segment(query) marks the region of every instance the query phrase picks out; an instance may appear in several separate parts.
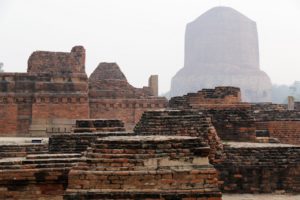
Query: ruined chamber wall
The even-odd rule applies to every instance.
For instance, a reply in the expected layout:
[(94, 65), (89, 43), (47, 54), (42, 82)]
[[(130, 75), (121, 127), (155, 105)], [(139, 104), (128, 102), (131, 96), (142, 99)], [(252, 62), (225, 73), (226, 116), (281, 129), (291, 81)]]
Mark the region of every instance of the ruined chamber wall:
[(275, 144), (236, 143), (236, 144), (224, 145), (224, 150), (225, 158), (223, 162), (215, 165), (215, 167), (219, 172), (219, 178), (221, 182), (221, 191), (229, 193), (270, 193), (275, 191), (296, 192), (300, 192), (300, 183), (299, 179), (300, 171), (299, 155), (300, 151), (300, 147), (298, 146)]
[[(85, 50), (81, 46), (72, 48), (71, 53), (43, 52), (39, 51), (32, 54), (28, 61), (28, 73), (0, 73), (0, 106), (3, 108), (0, 112), (0, 120), (2, 127), (0, 131), (1, 135), (32, 136), (45, 136), (45, 133), (51, 134), (51, 132), (68, 132), (72, 125), (74, 119), (79, 118), (89, 118), (88, 89), (87, 75), (84, 70)], [(5, 121), (9, 119), (11, 120), (7, 123)]]
[(119, 119), (123, 121), (127, 129), (132, 130), (134, 126), (139, 120), (143, 112), (147, 110), (152, 110), (161, 109), (165, 108), (167, 104), (167, 100), (165, 98), (156, 96), (153, 91), (154, 91), (151, 87), (135, 88), (129, 84), (125, 76), (121, 71), (119, 67), (116, 63), (100, 63), (99, 65), (91, 75), (89, 78), (89, 93), (90, 115), (91, 118), (96, 118)]
[(270, 110), (268, 111), (262, 111), (255, 113), (256, 122), (255, 125), (257, 130), (264, 130), (268, 131), (269, 135), (272, 137), (276, 138), (282, 143), (291, 144), (295, 144), (299, 145), (300, 143), (300, 113), (299, 111), (275, 110)]
[[(277, 121), (257, 122), (256, 124), (257, 128), (261, 130), (268, 130), (269, 133), (271, 137), (277, 138), (281, 143), (290, 144), (295, 144), (299, 145), (300, 143), (300, 120), (296, 121), (292, 120), (285, 120), (281, 121)], [(260, 128), (264, 126), (264, 129)]]

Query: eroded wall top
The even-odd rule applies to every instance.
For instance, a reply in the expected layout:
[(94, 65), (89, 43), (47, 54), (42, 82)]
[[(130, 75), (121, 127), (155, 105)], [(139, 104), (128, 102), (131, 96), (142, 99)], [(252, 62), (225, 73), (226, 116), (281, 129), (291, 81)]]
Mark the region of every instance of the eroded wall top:
[(33, 52), (29, 58), (28, 63), (28, 67), (27, 72), (30, 73), (85, 73), (85, 51), (84, 47), (80, 46), (76, 46), (74, 47), (73, 47), (70, 53), (66, 52), (57, 52), (41, 51), (37, 51)]

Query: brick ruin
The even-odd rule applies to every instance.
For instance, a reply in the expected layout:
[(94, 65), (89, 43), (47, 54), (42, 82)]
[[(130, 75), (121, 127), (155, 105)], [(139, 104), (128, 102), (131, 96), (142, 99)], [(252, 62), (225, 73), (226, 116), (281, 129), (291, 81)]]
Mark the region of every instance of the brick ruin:
[(241, 102), (241, 93), (239, 88), (235, 87), (217, 87), (213, 89), (205, 89), (201, 90), (196, 93), (188, 93), (187, 95), (172, 97), (169, 102), (169, 106), (172, 108), (181, 109), (206, 109), (210, 108), (219, 109), (229, 108), (244, 107), (248, 107), (249, 105)]
[[(0, 178), (0, 194), (8, 198), (23, 199), (37, 197), (48, 199), (149, 199), (201, 199), (206, 200), (221, 199), (220, 187), (222, 192), (239, 193), (261, 193), (278, 191), (293, 192), (299, 192), (299, 160), (300, 146), (285, 144), (274, 144), (263, 141), (251, 140), (256, 137), (256, 120), (266, 120), (268, 109), (258, 112), (256, 105), (255, 109), (245, 112), (245, 107), (239, 107), (235, 110), (231, 107), (225, 109), (215, 108), (174, 110), (156, 111), (145, 111), (133, 132), (108, 132), (104, 129), (99, 132), (56, 134), (50, 137), (48, 150), (43, 150), (34, 154), (25, 148), (18, 158), (11, 159), (12, 152), (6, 154), (8, 158), (0, 159), (2, 174)], [(224, 136), (233, 130), (238, 134), (229, 142), (222, 143), (218, 135)], [(248, 130), (255, 134), (252, 138), (239, 139), (243, 134), (247, 135), (247, 123), (243, 123), (243, 119), (252, 121)], [(281, 111), (281, 116), (277, 115), (277, 119), (287, 117), (297, 116), (296, 112), (289, 113)], [(7, 147), (7, 152), (12, 151), (15, 147)], [(110, 119), (105, 123), (110, 123)]]
[(117, 65), (113, 63), (101, 63), (88, 79), (85, 70), (85, 49), (81, 46), (74, 46), (70, 53), (58, 52), (36, 51), (29, 57), (28, 64), (27, 73), (0, 73), (0, 135), (5, 136), (48, 136), (54, 133), (70, 133), (75, 123), (75, 119), (101, 118), (108, 119), (120, 119), (125, 122), (125, 127), (131, 130), (142, 114), (145, 110), (152, 110), (166, 107), (167, 102), (165, 98), (157, 97), (158, 89), (157, 76), (151, 76), (149, 80), (150, 87), (138, 88), (134, 88), (127, 82), (126, 78)]
[(223, 145), (214, 127), (211, 122), (211, 118), (193, 111), (146, 111), (142, 116), (141, 120), (137, 124), (134, 130), (135, 133), (139, 135), (170, 135), (187, 136), (198, 137), (210, 147), (209, 159), (211, 163), (217, 162), (217, 161), (222, 159)]
[(27, 73), (0, 73), (0, 135), (19, 136), (50, 136), (48, 143), (38, 144), (29, 143), (15, 144), (0, 144), (0, 199), (139, 199), (180, 199), (221, 200), (221, 192), (230, 193), (264, 193), (280, 191), (289, 192), (300, 192), (300, 113), (298, 109), (288, 110), (286, 105), (263, 103), (258, 104), (242, 102), (239, 87), (219, 87), (208, 89), (178, 97), (173, 97), (168, 103), (165, 98), (158, 97), (158, 76), (149, 77), (149, 87), (135, 88), (129, 84), (116, 63), (101, 63), (88, 79), (85, 70), (85, 49), (79, 46), (73, 48), (70, 53), (50, 52), (37, 51), (29, 57)]
[(124, 123), (120, 120), (96, 119), (79, 119), (81, 120), (76, 120), (75, 128), (73, 130), (74, 133), (78, 133), (95, 132), (114, 132), (125, 131)]
[[(226, 100), (224, 96), (228, 95), (227, 99), (232, 96), (231, 87), (228, 92), (225, 87), (222, 95), (215, 97), (220, 105), (212, 106), (212, 96), (204, 95), (206, 90), (176, 98), (170, 100), (170, 104), (171, 109), (178, 109), (191, 110), (211, 117), (211, 121), (221, 139), (226, 141), (223, 148), (224, 158), (219, 162), (213, 163), (219, 174), (220, 187), (223, 192), (230, 193), (265, 193), (277, 191), (294, 192), (299, 192), (300, 181), (299, 180), (300, 167), (299, 156), (300, 147), (299, 120), (299, 111), (288, 111), (286, 105), (281, 105), (268, 103), (260, 104), (240, 103), (239, 101), (233, 102), (234, 106)], [(215, 93), (217, 89), (211, 93)]]
[(221, 186), (221, 190), (226, 193), (264, 193), (283, 192), (300, 193), (300, 182), (299, 178), (300, 174), (300, 146), (296, 146), (284, 144), (256, 143), (244, 143), (246, 142), (237, 143), (231, 142), (224, 146), (224, 151), (225, 157), (223, 161), (214, 165), (219, 172), (219, 178), (222, 182)]
[(246, 141), (259, 142), (259, 140), (276, 141), (283, 143), (294, 144), (300, 144), (300, 134), (299, 130), (300, 122), (300, 112), (296, 110), (288, 110), (286, 105), (281, 104), (263, 103), (254, 104), (254, 103), (241, 102), (239, 89), (234, 87), (217, 87), (214, 89), (205, 89), (195, 93), (188, 93), (187, 95), (170, 98), (169, 105), (170, 109), (196, 110), (212, 118), (212, 122), (222, 140), (233, 141)]
[[(144, 132), (139, 133), (115, 132), (81, 133), (57, 134), (50, 136), (49, 150), (32, 153), (29, 149), (17, 157), (11, 159), (10, 154), (0, 160), (0, 196), (9, 199), (119, 199), (189, 199), (212, 200), (221, 200), (221, 193), (218, 187), (217, 172), (209, 162), (211, 151), (209, 145), (215, 145), (219, 143), (210, 138), (216, 137), (215, 132), (208, 132), (211, 128), (209, 120), (200, 116), (199, 127), (193, 136), (188, 136), (187, 130), (185, 136), (180, 134), (172, 135), (169, 130), (165, 130), (168, 135), (152, 135), (143, 128)], [(179, 116), (180, 112), (176, 113), (157, 112), (158, 114), (169, 115)], [(15, 146), (11, 144), (7, 151), (15, 151)], [(182, 124), (180, 129), (184, 131), (187, 127)], [(187, 124), (193, 118), (186, 118)]]
[(85, 72), (85, 52), (84, 48), (80, 46), (72, 47), (71, 53), (50, 52), (40, 51), (33, 52), (28, 61), (28, 68), (27, 73), (0, 73), (0, 134), (10, 136), (27, 136), (32, 135), (36, 136), (54, 132), (69, 132), (72, 124), (72, 119), (89, 117), (88, 98), (88, 89), (87, 76)]
[(166, 108), (167, 102), (164, 97), (158, 97), (158, 88), (157, 84), (158, 79), (156, 75), (149, 78), (149, 87), (135, 88), (129, 84), (126, 78), (116, 63), (100, 63), (99, 65), (91, 75), (89, 79), (90, 114), (91, 118), (119, 119), (126, 123), (125, 124), (127, 129), (132, 130), (134, 126), (139, 120), (143, 112), (147, 110), (154, 110)]
[(218, 188), (217, 173), (212, 166), (208, 164), (207, 158), (208, 152), (206, 147), (200, 138), (184, 136), (122, 136), (120, 137), (107, 137), (102, 139), (98, 139), (86, 153), (86, 159), (71, 170), (69, 174), (69, 181), (68, 188), (65, 195), (65, 199), (168, 199), (189, 199), (218, 200), (222, 198)]

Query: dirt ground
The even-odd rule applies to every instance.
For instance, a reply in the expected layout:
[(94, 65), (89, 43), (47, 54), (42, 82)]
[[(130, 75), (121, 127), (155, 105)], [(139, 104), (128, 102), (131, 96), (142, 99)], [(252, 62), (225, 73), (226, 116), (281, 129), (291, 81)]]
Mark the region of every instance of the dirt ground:
[(227, 194), (223, 194), (223, 195), (222, 199), (225, 200), (300, 200), (300, 195), (285, 195), (267, 194), (254, 194), (256, 195), (248, 194), (233, 194), (235, 195)]

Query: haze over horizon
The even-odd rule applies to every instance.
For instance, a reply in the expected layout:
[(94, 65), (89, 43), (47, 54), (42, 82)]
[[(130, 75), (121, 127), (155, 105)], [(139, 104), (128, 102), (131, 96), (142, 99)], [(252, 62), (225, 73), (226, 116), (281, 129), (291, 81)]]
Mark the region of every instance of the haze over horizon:
[(182, 0), (148, 1), (128, 0), (124, 1), (110, 0), (93, 1), (71, 0), (60, 1), (56, 0), (0, 0), (0, 25), (1, 29), (0, 42), (1, 46), (0, 53), (0, 62), (4, 62), (4, 71), (9, 72), (25, 72), (27, 68), (27, 60), (31, 53), (36, 50), (57, 51), (64, 51), (69, 52), (74, 45), (83, 45), (87, 52), (86, 71), (89, 76), (100, 62), (117, 62), (131, 84), (137, 87), (147, 85), (148, 77), (152, 74), (159, 74), (160, 94), (169, 91), (171, 79), (179, 69), (183, 67), (184, 51), (184, 36), (186, 24), (192, 21), (211, 8), (217, 6), (229, 6), (253, 20), (257, 23), (260, 53), (260, 68), (267, 73), (274, 84), (292, 84), (295, 80), (299, 80), (300, 70), (300, 28), (298, 20), (300, 19), (300, 2), (296, 0), (258, 1), (246, 1), (230, 0), (226, 1), (210, 0), (197, 1), (193, 0), (184, 1)]

